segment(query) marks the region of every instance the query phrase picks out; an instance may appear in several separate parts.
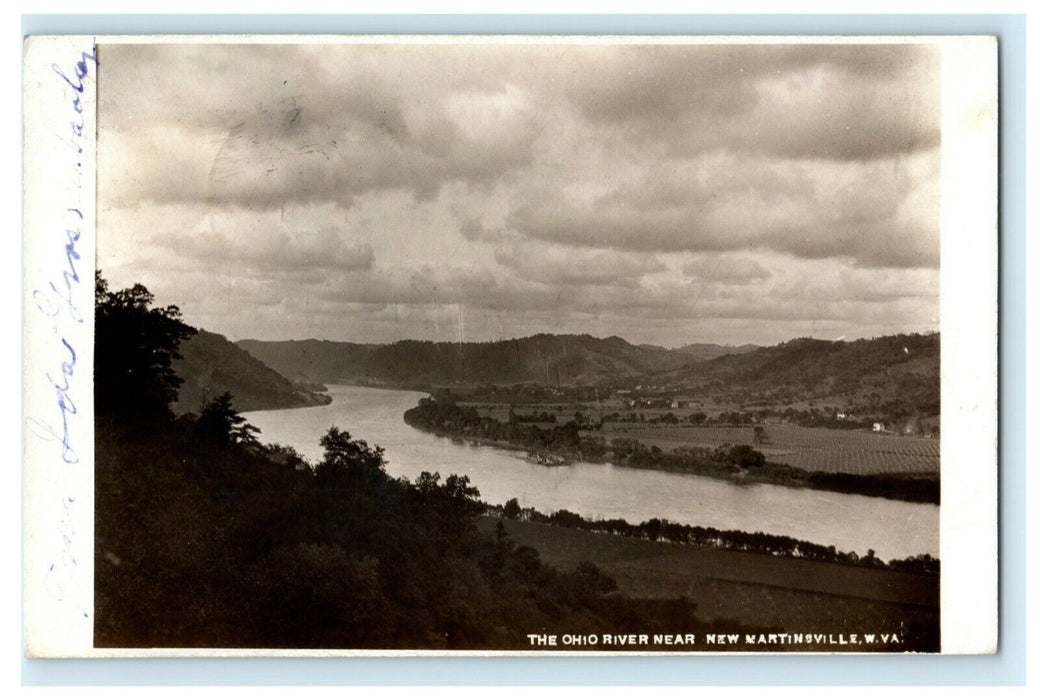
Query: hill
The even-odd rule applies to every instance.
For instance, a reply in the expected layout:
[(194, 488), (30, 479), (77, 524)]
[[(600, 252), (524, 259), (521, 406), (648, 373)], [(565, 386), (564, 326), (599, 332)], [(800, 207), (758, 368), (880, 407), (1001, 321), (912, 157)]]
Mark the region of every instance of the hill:
[(239, 411), (278, 408), (287, 408), (327, 404), (330, 398), (292, 382), (223, 336), (200, 329), (180, 344), (181, 359), (173, 361), (173, 371), (184, 380), (178, 391), (178, 400), (171, 406), (177, 414), (197, 411), (204, 402), (227, 392), (232, 393), (234, 406)]
[(743, 354), (751, 352), (760, 349), (760, 345), (746, 344), (739, 346), (724, 346), (706, 343), (694, 343), (676, 349), (675, 352), (681, 353), (688, 356), (692, 359), (702, 361), (709, 360), (726, 355)]
[(749, 404), (788, 404), (801, 401), (834, 402), (849, 410), (863, 413), (931, 416), (940, 413), (940, 337), (938, 333), (888, 336), (847, 342), (802, 338), (740, 354), (725, 355), (685, 368), (660, 373), (654, 380), (676, 385), (698, 394), (712, 394), (721, 399)]
[(407, 340), (383, 346), (312, 340), (271, 342), (255, 340), (241, 340), (238, 345), (282, 374), (296, 381), (328, 383), (384, 383), (394, 385), (451, 384), (509, 384), (533, 382), (545, 385), (625, 387), (640, 383), (693, 396), (709, 396), (729, 405), (785, 405), (828, 402), (845, 410), (884, 416), (928, 417), (939, 414), (939, 334), (897, 335), (853, 341), (830, 341), (802, 338), (768, 347), (694, 344), (673, 350), (651, 345), (633, 345), (616, 336), (601, 339), (586, 335), (544, 335), (487, 343), (439, 343)]
[(238, 345), (293, 380), (324, 383), (381, 382), (394, 384), (507, 383), (532, 382), (550, 385), (619, 385), (664, 371), (680, 370), (700, 360), (746, 349), (706, 344), (676, 351), (649, 345), (632, 345), (620, 337), (596, 338), (589, 335), (562, 335), (540, 334), (524, 338), (484, 343), (453, 343), (406, 340), (387, 345), (371, 345), (313, 340), (272, 342), (256, 340), (241, 340)]

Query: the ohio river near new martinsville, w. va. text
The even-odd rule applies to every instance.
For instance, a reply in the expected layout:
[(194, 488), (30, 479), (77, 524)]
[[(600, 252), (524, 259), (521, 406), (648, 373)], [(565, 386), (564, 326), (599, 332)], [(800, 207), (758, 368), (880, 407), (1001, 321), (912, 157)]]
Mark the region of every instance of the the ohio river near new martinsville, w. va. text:
[(601, 464), (580, 464), (550, 467), (525, 462), (522, 452), (472, 445), (417, 430), (404, 423), (402, 414), (426, 395), (418, 392), (330, 385), (331, 405), (245, 413), (247, 420), (262, 430), (261, 441), (290, 445), (313, 462), (321, 458), (320, 438), (332, 425), (350, 432), (353, 437), (384, 447), (388, 473), (414, 480), (422, 471), (467, 475), (488, 504), (503, 504), (511, 498), (547, 514), (563, 508), (589, 518), (621, 518), (635, 524), (656, 517), (683, 524), (783, 535), (865, 555), (870, 548), (884, 561), (921, 554), (939, 555), (939, 506), (824, 491), (759, 484), (742, 485), (714, 478)]

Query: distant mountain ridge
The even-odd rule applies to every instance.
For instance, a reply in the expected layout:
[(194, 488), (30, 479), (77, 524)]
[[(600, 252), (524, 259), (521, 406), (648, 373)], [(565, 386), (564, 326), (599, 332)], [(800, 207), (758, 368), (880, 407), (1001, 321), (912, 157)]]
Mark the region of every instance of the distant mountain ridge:
[(296, 381), (329, 383), (378, 382), (406, 384), (470, 382), (475, 383), (508, 383), (531, 382), (552, 385), (620, 383), (686, 367), (698, 361), (715, 358), (726, 354), (751, 352), (758, 346), (733, 347), (709, 344), (698, 344), (674, 350), (652, 345), (634, 345), (617, 336), (598, 338), (588, 335), (539, 334), (522, 338), (490, 342), (455, 343), (407, 340), (384, 345), (315, 340), (283, 341), (240, 340), (238, 345), (282, 374)]
[(760, 349), (761, 346), (750, 344), (746, 344), (738, 346), (722, 346), (714, 344), (702, 343), (694, 343), (676, 349), (675, 352), (682, 353), (698, 360), (710, 360), (725, 355), (745, 354)]
[(330, 398), (294, 383), (221, 335), (199, 329), (198, 333), (181, 342), (179, 351), (182, 357), (173, 363), (174, 371), (183, 381), (172, 409), (177, 413), (198, 412), (203, 403), (229, 391), (232, 395), (234, 408), (241, 412), (260, 409), (289, 408), (327, 404)]
[(384, 383), (389, 385), (502, 384), (533, 382), (546, 385), (621, 386), (647, 385), (704, 396), (720, 396), (737, 403), (761, 402), (779, 404), (838, 397), (841, 405), (887, 412), (898, 404), (899, 411), (932, 415), (939, 412), (939, 362), (940, 338), (938, 334), (897, 335), (853, 341), (830, 341), (802, 338), (767, 347), (694, 344), (675, 349), (631, 344), (619, 337), (597, 338), (587, 335), (538, 335), (511, 340), (481, 343), (453, 343), (403, 340), (386, 346), (326, 341), (239, 341), (239, 346), (294, 381), (330, 383)]
[(333, 383), (364, 381), (395, 383), (504, 383), (537, 382), (543, 384), (575, 384), (590, 385), (636, 379), (662, 371), (678, 370), (693, 363), (701, 356), (715, 357), (738, 349), (705, 345), (694, 354), (648, 345), (635, 346), (619, 337), (598, 338), (588, 335), (564, 335), (540, 334), (523, 338), (491, 342), (455, 343), (405, 340), (386, 345), (373, 345), (315, 340), (279, 341), (241, 340), (238, 345), (284, 375), (298, 381)]

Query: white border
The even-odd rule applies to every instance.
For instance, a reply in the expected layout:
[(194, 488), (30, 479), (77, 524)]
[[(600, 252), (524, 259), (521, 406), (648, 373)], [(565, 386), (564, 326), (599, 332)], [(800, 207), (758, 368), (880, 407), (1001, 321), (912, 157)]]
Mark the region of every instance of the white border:
[(940, 282), (942, 409), (941, 452), (942, 468), (940, 530), (942, 650), (949, 653), (992, 653), (997, 650), (998, 568), (998, 491), (997, 487), (998, 217), (997, 41), (992, 37), (967, 38), (954, 50), (944, 46), (942, 66), (943, 120), (941, 215), (942, 247)]
[(93, 291), (95, 236), (95, 201), (96, 87), (93, 61), (83, 61), (83, 76), (77, 64), (94, 51), (91, 37), (42, 37), (24, 42), (24, 254), (23, 417), (24, 601), (25, 651), (28, 656), (79, 655), (92, 647), (94, 494), (93, 483)]

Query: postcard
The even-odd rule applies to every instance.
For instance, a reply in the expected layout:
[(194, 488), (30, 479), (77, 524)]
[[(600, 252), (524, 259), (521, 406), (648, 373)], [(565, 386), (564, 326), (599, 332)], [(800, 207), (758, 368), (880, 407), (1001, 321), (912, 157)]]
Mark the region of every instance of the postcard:
[(993, 37), (39, 36), (25, 41), (24, 561), (26, 655), (40, 657), (269, 655), (987, 654), (997, 651), (997, 42)]

